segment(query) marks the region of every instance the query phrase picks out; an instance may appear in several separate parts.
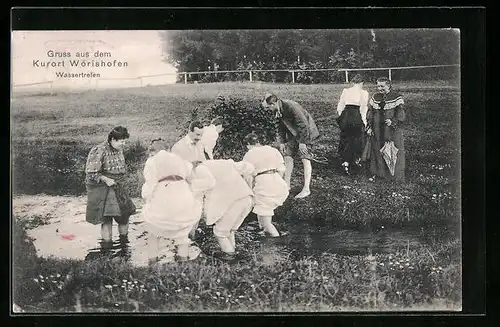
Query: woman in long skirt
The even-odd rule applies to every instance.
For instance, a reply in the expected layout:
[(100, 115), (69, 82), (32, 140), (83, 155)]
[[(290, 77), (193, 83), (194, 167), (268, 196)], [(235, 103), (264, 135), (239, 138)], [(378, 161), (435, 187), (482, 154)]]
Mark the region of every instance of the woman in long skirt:
[(363, 135), (366, 128), (366, 115), (368, 108), (369, 93), (363, 89), (364, 80), (361, 75), (357, 74), (352, 80), (353, 86), (349, 88), (343, 89), (337, 108), (338, 117), (337, 119), (340, 129), (339, 153), (344, 171), (347, 175), (351, 173), (351, 168), (354, 164), (359, 166), (363, 147)]
[[(406, 116), (404, 106), (404, 100), (400, 94), (392, 90), (392, 86), (390, 82), (387, 78), (380, 78), (376, 81), (379, 92), (371, 96), (369, 108), (367, 115), (368, 128), (367, 132), (371, 137), (370, 171), (372, 175), (385, 179), (403, 181), (405, 176), (405, 151), (402, 126), (404, 127)], [(380, 151), (387, 142), (392, 142), (397, 151), (397, 155), (394, 168), (394, 173), (392, 174), (385, 159)]]

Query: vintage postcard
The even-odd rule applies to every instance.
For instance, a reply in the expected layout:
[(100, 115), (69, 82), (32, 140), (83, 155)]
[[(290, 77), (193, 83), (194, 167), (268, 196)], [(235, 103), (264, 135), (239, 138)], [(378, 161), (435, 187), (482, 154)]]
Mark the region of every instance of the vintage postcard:
[(12, 31), (11, 126), (13, 278), (12, 293), (14, 313), (243, 312), (355, 312), (462, 311), (460, 68), (460, 29), (431, 29), (100, 30)]

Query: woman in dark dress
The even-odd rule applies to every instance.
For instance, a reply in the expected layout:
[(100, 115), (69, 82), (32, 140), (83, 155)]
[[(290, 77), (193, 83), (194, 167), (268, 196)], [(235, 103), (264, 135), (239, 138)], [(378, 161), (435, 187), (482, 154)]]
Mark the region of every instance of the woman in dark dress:
[[(370, 100), (367, 116), (368, 128), (367, 132), (371, 137), (370, 171), (373, 176), (372, 178), (379, 177), (384, 179), (402, 181), (405, 176), (405, 151), (402, 126), (404, 127), (406, 116), (404, 106), (404, 101), (401, 95), (393, 90), (390, 80), (386, 78), (379, 78), (377, 81), (378, 92), (373, 95)], [(384, 147), (385, 143), (392, 141), (397, 150), (397, 154), (394, 171), (392, 175), (380, 151)]]

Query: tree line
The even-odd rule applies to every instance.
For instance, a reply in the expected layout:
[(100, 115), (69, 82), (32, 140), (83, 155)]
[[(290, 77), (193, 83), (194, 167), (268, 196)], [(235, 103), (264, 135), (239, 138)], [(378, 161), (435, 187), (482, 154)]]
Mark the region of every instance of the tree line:
[[(292, 30), (182, 30), (161, 32), (165, 60), (171, 63), (180, 71), (192, 72), (203, 71), (290, 69), (359, 68), (458, 64), (460, 52), (459, 33), (452, 29), (380, 29), (340, 30), (308, 30), (294, 29)], [(343, 77), (336, 72), (317, 72), (297, 75), (297, 82), (316, 82), (333, 81)], [(196, 75), (189, 77), (207, 82), (223, 79), (229, 80), (248, 79), (248, 73), (232, 74), (218, 74)], [(255, 78), (263, 80), (286, 81), (291, 78), (288, 72), (263, 72), (256, 74)], [(430, 78), (454, 78), (458, 70), (443, 70), (420, 72)]]

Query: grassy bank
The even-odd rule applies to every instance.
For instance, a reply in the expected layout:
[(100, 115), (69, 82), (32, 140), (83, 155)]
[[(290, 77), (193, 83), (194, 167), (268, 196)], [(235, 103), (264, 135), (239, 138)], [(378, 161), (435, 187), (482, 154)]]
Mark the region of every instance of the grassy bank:
[[(144, 162), (144, 147), (151, 138), (162, 136), (172, 143), (182, 134), (192, 109), (197, 108), (203, 113), (219, 95), (239, 97), (247, 101), (257, 101), (266, 90), (274, 91), (283, 97), (297, 100), (313, 114), (321, 132), (315, 151), (329, 158), (329, 165), (315, 164), (313, 168), (313, 195), (306, 201), (289, 201), (284, 207), (282, 219), (316, 219), (349, 224), (391, 223), (400, 224), (415, 222), (422, 224), (458, 223), (460, 200), (459, 90), (454, 86), (441, 83), (429, 84), (408, 83), (394, 85), (405, 97), (408, 120), (405, 130), (405, 145), (407, 153), (407, 182), (400, 184), (382, 182), (370, 183), (364, 174), (354, 177), (343, 176), (340, 171), (337, 153), (339, 130), (334, 120), (336, 104), (343, 85), (304, 85), (244, 83), (216, 83), (218, 84), (176, 85), (132, 89), (92, 91), (65, 94), (21, 96), (13, 97), (12, 117), (13, 189), (15, 194), (28, 194), (77, 195), (84, 194), (84, 167), (87, 153), (92, 145), (102, 141), (113, 126), (119, 124), (127, 126), (131, 133), (131, 142), (126, 151), (130, 174), (125, 186), (133, 196), (140, 196), (140, 183), (135, 172), (142, 170)], [(298, 192), (302, 172), (301, 165), (297, 163), (293, 180), (294, 192)], [(375, 91), (373, 85), (367, 85), (370, 92)]]
[[(252, 311), (291, 311), (461, 309), (461, 266), (460, 243), (456, 237), (444, 237), (445, 229), (459, 230), (460, 222), (460, 166), (459, 91), (457, 87), (441, 83), (429, 84), (410, 83), (395, 85), (404, 96), (409, 119), (405, 128), (405, 143), (407, 162), (407, 178), (404, 183), (370, 182), (365, 174), (349, 177), (341, 174), (337, 153), (339, 131), (334, 119), (336, 106), (343, 85), (297, 85), (246, 83), (219, 83), (203, 85), (177, 85), (144, 88), (14, 96), (11, 109), (12, 127), (13, 191), (17, 194), (84, 195), (84, 167), (87, 154), (93, 144), (103, 141), (112, 126), (126, 125), (131, 133), (131, 142), (125, 151), (130, 173), (125, 186), (134, 197), (139, 196), (140, 186), (136, 173), (143, 169), (145, 144), (151, 139), (160, 136), (172, 143), (183, 133), (192, 109), (206, 110), (219, 95), (239, 97), (246, 101), (258, 101), (266, 90), (298, 101), (314, 115), (321, 134), (314, 150), (330, 159), (327, 165), (313, 164), (312, 195), (305, 200), (294, 200), (293, 195), (300, 190), (302, 167), (297, 162), (292, 183), (292, 196), (278, 209), (273, 219), (279, 228), (305, 234), (298, 242), (283, 245), (256, 240), (255, 229), (244, 228), (236, 240), (246, 254), (245, 260), (233, 264), (223, 263), (209, 256), (187, 263), (174, 263), (157, 269), (135, 268), (119, 260), (72, 261), (37, 257), (31, 240), (27, 238), (24, 228), (43, 223), (45, 217), (26, 217), (28, 221), (14, 219), (14, 286), (15, 302), (28, 312), (65, 311)], [(337, 228), (354, 228), (358, 230), (377, 230), (385, 227), (403, 231), (417, 227), (424, 234), (433, 231), (435, 242), (416, 242), (402, 247), (398, 245), (389, 253), (354, 255), (335, 254), (324, 246), (324, 251), (304, 251), (314, 246), (308, 243), (323, 241), (313, 237), (316, 230), (332, 231)], [(214, 248), (215, 240), (211, 236), (205, 245), (209, 250)], [(338, 233), (338, 237), (351, 241), (351, 236)]]
[(211, 257), (205, 257), (188, 263), (173, 263), (153, 268), (134, 268), (124, 261), (103, 259), (91, 261), (76, 261), (38, 258), (30, 239), (26, 235), (22, 221), (18, 220), (14, 230), (14, 297), (17, 304), (27, 312), (75, 312), (121, 312), (125, 311), (162, 312), (194, 311), (201, 312), (258, 312), (370, 310), (459, 310), (461, 301), (461, 269), (459, 244), (455, 242), (411, 249), (394, 253), (358, 256), (347, 256), (324, 253), (320, 255), (300, 256), (293, 253), (273, 252), (274, 247), (266, 245), (259, 251), (252, 250), (253, 254), (245, 260), (233, 264), (223, 263)]

